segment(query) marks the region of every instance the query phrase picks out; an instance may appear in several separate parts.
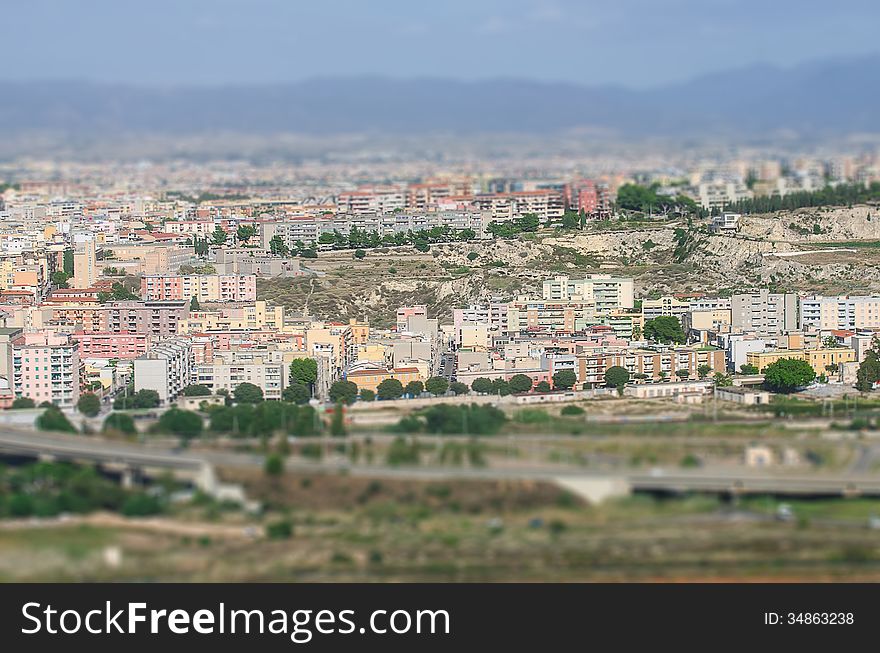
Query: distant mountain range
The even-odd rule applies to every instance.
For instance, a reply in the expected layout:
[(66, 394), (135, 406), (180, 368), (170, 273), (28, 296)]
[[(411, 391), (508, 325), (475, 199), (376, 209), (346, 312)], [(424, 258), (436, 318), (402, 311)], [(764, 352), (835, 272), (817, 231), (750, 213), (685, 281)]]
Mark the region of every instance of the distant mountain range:
[(701, 77), (688, 82), (645, 90), (504, 79), (470, 82), (427, 78), (403, 80), (378, 77), (327, 78), (288, 84), (243, 86), (163, 88), (81, 82), (0, 82), (0, 135), (33, 132), (106, 135), (127, 132), (172, 135), (230, 132), (248, 134), (294, 133), (316, 135), (351, 133), (403, 134), (434, 133), (513, 133), (546, 134), (575, 131), (615, 137), (686, 136), (731, 138), (781, 135), (821, 137), (858, 133), (880, 133), (880, 60), (880, 56), (820, 61), (785, 69), (769, 66), (755, 66)]

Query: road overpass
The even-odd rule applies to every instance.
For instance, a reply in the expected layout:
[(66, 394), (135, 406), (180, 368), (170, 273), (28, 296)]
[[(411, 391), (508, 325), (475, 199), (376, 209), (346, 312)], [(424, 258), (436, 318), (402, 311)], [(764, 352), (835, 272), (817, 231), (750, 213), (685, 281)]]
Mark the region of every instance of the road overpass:
[[(665, 494), (704, 493), (729, 495), (766, 494), (797, 497), (844, 497), (863, 496), (880, 497), (880, 476), (862, 473), (814, 473), (728, 468), (684, 470), (659, 468), (648, 472), (604, 472), (571, 466), (552, 465), (538, 466), (513, 465), (477, 468), (426, 466), (401, 467), (354, 465), (345, 459), (316, 462), (303, 459), (289, 458), (286, 464), (288, 471), (303, 473), (346, 473), (356, 477), (395, 478), (430, 481), (479, 480), (531, 480), (555, 483), (592, 501), (637, 492)], [(139, 444), (124, 443), (92, 437), (54, 434), (5, 428), (0, 431), (0, 454), (97, 464), (126, 473), (154, 475), (169, 471), (215, 496), (223, 495), (230, 499), (236, 491), (220, 483), (215, 474), (215, 467), (245, 467), (261, 469), (264, 461), (263, 455), (206, 450), (196, 453)]]
[(132, 484), (139, 477), (153, 477), (170, 472), (177, 478), (191, 482), (200, 489), (213, 496), (229, 498), (242, 494), (233, 487), (221, 484), (216, 477), (213, 466), (210, 462), (202, 458), (167, 449), (156, 448), (82, 436), (76, 436), (3, 428), (0, 432), (0, 454), (35, 458), (47, 460), (94, 464), (120, 474), (125, 485)]

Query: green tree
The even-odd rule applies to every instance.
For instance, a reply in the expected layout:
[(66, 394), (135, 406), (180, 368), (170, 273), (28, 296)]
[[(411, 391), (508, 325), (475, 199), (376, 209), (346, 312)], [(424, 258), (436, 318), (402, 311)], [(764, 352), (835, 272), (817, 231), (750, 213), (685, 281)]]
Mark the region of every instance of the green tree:
[(380, 399), (387, 400), (400, 398), (403, 394), (404, 390), (400, 381), (392, 378), (383, 380), (377, 387), (377, 395)]
[(708, 376), (711, 371), (712, 373), (712, 367), (705, 363), (698, 366), (697, 371), (699, 379), (704, 379)]
[(511, 377), (509, 381), (510, 388), (513, 392), (518, 394), (530, 392), (533, 386), (533, 379), (527, 375), (523, 374), (516, 374)]
[(733, 382), (731, 376), (727, 374), (720, 372), (716, 372), (713, 377), (714, 383), (716, 387), (728, 387), (732, 386)]
[(681, 369), (676, 370), (675, 374), (679, 379), (684, 380), (688, 379), (690, 374), (689, 370), (685, 368), (681, 368)]
[(354, 253), (354, 257), (360, 260), (360, 259), (364, 259), (366, 256), (366, 252), (362, 249), (356, 249)]
[(481, 394), (491, 394), (493, 391), (493, 385), (492, 380), (484, 377), (475, 378), (471, 385), (471, 389), (475, 392)]
[(28, 397), (18, 397), (12, 401), (11, 409), (25, 409), (34, 408), (35, 404), (34, 400)]
[(332, 384), (329, 390), (329, 398), (335, 403), (339, 403), (350, 404), (354, 402), (358, 394), (358, 386), (353, 382), (345, 380), (338, 380)]
[(284, 471), (284, 459), (277, 453), (272, 453), (265, 458), (264, 465), (264, 471), (267, 476), (274, 477), (278, 477), (282, 475)]
[(551, 385), (546, 381), (540, 381), (535, 387), (535, 391), (541, 393), (546, 393), (551, 391), (552, 389)]
[(424, 385), (421, 381), (415, 380), (407, 383), (404, 389), (404, 394), (407, 394), (413, 397), (417, 397), (421, 395), (424, 390)]
[(133, 397), (134, 408), (143, 409), (148, 409), (158, 407), (161, 402), (160, 396), (157, 391), (149, 389), (141, 389)]
[(304, 384), (297, 382), (293, 383), (283, 390), (282, 395), (282, 400), (296, 404), (307, 404), (311, 397), (311, 395), (308, 388)]
[(745, 375), (756, 375), (760, 373), (760, 371), (755, 365), (746, 363), (740, 366), (740, 374)]
[(428, 379), (425, 383), (425, 390), (436, 396), (445, 394), (449, 388), (449, 382), (443, 377), (435, 376)]
[(99, 397), (93, 393), (89, 392), (86, 392), (81, 394), (77, 404), (77, 410), (81, 413), (89, 417), (93, 417), (99, 414), (101, 407), (101, 402)]
[(161, 415), (157, 423), (152, 427), (151, 431), (155, 433), (175, 435), (187, 440), (197, 437), (201, 434), (204, 428), (203, 418), (196, 413), (191, 411), (182, 410), (176, 407), (172, 407)]
[(57, 271), (52, 273), (51, 278), (52, 284), (59, 288), (64, 289), (68, 288), (68, 281), (70, 278), (72, 276), (63, 271)]
[(290, 252), (289, 249), (282, 238), (279, 234), (275, 234), (269, 241), (269, 248), (271, 254), (284, 257), (288, 256)]
[(316, 360), (309, 358), (297, 358), (292, 361), (290, 367), (290, 378), (292, 383), (300, 383), (312, 390), (317, 378), (317, 364)]
[(198, 396), (210, 396), (212, 393), (211, 389), (207, 386), (200, 384), (191, 384), (182, 389), (182, 394), (187, 397)]
[(872, 390), (875, 383), (880, 382), (880, 356), (875, 348), (867, 351), (864, 359), (857, 370), (857, 377), (856, 388), (863, 392), (868, 392)]
[(467, 385), (461, 382), (454, 381), (450, 384), (449, 389), (456, 395), (461, 395), (466, 394), (470, 391)]
[(686, 338), (678, 318), (674, 316), (661, 316), (646, 321), (643, 329), (644, 337), (653, 341), (666, 344), (673, 343), (683, 344)]
[(239, 242), (243, 243), (247, 243), (250, 239), (256, 235), (256, 228), (251, 225), (239, 225), (236, 231), (236, 238)]
[(628, 370), (620, 366), (612, 366), (606, 370), (604, 376), (605, 386), (609, 388), (621, 388), (627, 384), (630, 380), (630, 374)]
[(54, 406), (46, 409), (36, 420), (35, 425), (39, 430), (50, 431), (55, 431), (71, 433), (78, 433), (77, 429), (58, 408)]
[(511, 390), (510, 385), (505, 379), (499, 377), (492, 381), (492, 393), (501, 396), (507, 396), (511, 394)]
[(105, 418), (102, 429), (104, 433), (111, 433), (115, 432), (130, 435), (136, 434), (137, 430), (133, 418), (128, 414), (124, 413), (112, 412)]
[(264, 399), (262, 389), (251, 383), (245, 382), (238, 385), (232, 393), (237, 404), (255, 404), (263, 401)]
[(342, 436), (346, 435), (346, 430), (344, 418), (344, 408), (341, 403), (337, 403), (335, 407), (331, 418), (330, 431), (332, 436)]
[(191, 299), (190, 306), (190, 311), (200, 311), (200, 306), (198, 298), (194, 295)]
[(212, 238), (213, 244), (217, 246), (221, 246), (225, 244), (228, 237), (226, 232), (218, 225), (212, 234)]
[(812, 382), (816, 376), (815, 372), (810, 364), (805, 360), (786, 358), (782, 358), (768, 365), (764, 370), (764, 385), (771, 391), (781, 393), (790, 393)]
[(74, 249), (65, 249), (63, 253), (63, 270), (69, 277), (73, 276), (74, 272)]
[(372, 390), (364, 388), (360, 392), (360, 398), (362, 401), (369, 402), (375, 401), (376, 397), (376, 393)]
[(571, 370), (560, 370), (553, 375), (553, 387), (562, 390), (568, 390), (574, 387), (577, 381), (577, 378), (575, 372)]

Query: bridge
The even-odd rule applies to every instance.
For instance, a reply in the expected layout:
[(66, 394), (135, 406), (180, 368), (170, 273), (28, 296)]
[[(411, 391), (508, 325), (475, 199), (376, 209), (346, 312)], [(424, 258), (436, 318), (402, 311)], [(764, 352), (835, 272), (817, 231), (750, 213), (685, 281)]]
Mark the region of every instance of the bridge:
[[(354, 476), (434, 481), (475, 480), (534, 480), (554, 483), (592, 502), (636, 492), (663, 494), (704, 493), (735, 496), (753, 494), (765, 494), (796, 497), (880, 497), (880, 475), (857, 473), (811, 474), (737, 468), (681, 470), (656, 469), (651, 472), (602, 472), (572, 467), (550, 466), (516, 466), (469, 468), (426, 466), (400, 467), (353, 465), (346, 460), (316, 462), (288, 458), (286, 465), (289, 471), (308, 473), (345, 472)], [(156, 476), (169, 471), (215, 497), (243, 501), (241, 489), (220, 483), (215, 474), (215, 466), (262, 468), (264, 460), (261, 455), (206, 450), (196, 455), (171, 449), (119, 442), (84, 436), (74, 436), (3, 428), (0, 432), (0, 454), (95, 464), (120, 473), (124, 483), (134, 481), (139, 476)]]
[(36, 458), (43, 460), (96, 464), (105, 470), (120, 473), (123, 485), (131, 486), (141, 477), (155, 477), (170, 471), (176, 478), (188, 481), (201, 490), (218, 498), (243, 498), (239, 489), (220, 483), (215, 475), (213, 465), (204, 459), (175, 451), (82, 436), (70, 436), (61, 434), (7, 429), (0, 430), (0, 454)]

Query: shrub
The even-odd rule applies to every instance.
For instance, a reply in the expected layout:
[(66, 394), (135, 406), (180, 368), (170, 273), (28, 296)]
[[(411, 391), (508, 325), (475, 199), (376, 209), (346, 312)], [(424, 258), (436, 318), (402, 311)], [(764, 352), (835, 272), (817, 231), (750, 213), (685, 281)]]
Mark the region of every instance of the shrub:
[(289, 520), (280, 520), (266, 524), (266, 536), (270, 539), (278, 540), (291, 538), (294, 532), (293, 525)]

